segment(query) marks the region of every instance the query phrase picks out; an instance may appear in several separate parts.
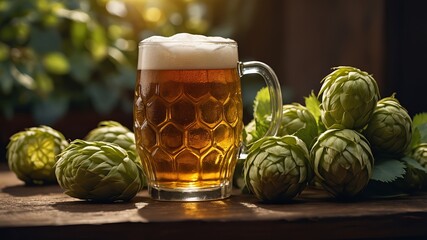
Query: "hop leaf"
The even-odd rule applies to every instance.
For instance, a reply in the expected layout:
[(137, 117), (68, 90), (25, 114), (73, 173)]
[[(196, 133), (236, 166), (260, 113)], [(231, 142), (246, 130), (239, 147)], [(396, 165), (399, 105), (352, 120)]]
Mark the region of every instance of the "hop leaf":
[(424, 113), (420, 113), (414, 116), (412, 123), (412, 126), (413, 132), (410, 147), (411, 145), (411, 149), (415, 148), (418, 144), (423, 143), (427, 143), (427, 114), (426, 112)]
[(425, 187), (427, 186), (427, 169), (420, 165), (420, 163), (416, 160), (410, 157), (405, 156), (401, 160), (406, 166), (406, 174), (405, 174), (403, 179), (398, 179), (398, 181), (396, 181), (396, 186), (403, 191), (408, 192), (420, 191), (421, 190)]
[(317, 123), (320, 121), (321, 115), (320, 102), (314, 92), (312, 91), (310, 95), (308, 97), (304, 97), (305, 101), (305, 105), (306, 107), (311, 113), (316, 120), (316, 124)]
[(420, 113), (415, 115), (413, 119), (413, 126), (415, 130), (418, 126), (419, 126), (427, 123), (427, 112), (423, 112), (425, 113)]
[(18, 178), (28, 184), (42, 184), (56, 182), (54, 166), (56, 160), (56, 156), (64, 150), (68, 145), (68, 143), (60, 132), (47, 126), (40, 126), (27, 129), (11, 136), (10, 141), (7, 147), (7, 156), (9, 168), (16, 174)]
[(404, 164), (400, 161), (396, 159), (379, 159), (377, 158), (374, 166), (372, 175), (371, 180), (387, 183), (393, 182), (399, 178), (403, 178), (406, 172), (405, 170), (406, 168), (405, 164)]
[(129, 158), (128, 152), (116, 144), (96, 141), (92, 142), (81, 140), (75, 140), (60, 154), (56, 166), (56, 175), (58, 182), (67, 195), (81, 199), (96, 201), (114, 202), (115, 201), (127, 201), (133, 198), (143, 186), (143, 175), (141, 166)]
[(254, 111), (253, 116), (254, 114), (254, 119), (245, 127), (243, 132), (244, 136), (245, 146), (249, 146), (255, 141), (263, 137), (266, 133), (271, 122), (267, 122), (269, 117), (271, 120), (271, 110), (270, 97), (269, 92), (267, 86), (259, 90), (254, 100), (254, 105), (253, 107)]
[(254, 118), (256, 122), (263, 122), (267, 117), (271, 115), (271, 110), (270, 97), (269, 92), (267, 87), (264, 87), (258, 91), (254, 101)]

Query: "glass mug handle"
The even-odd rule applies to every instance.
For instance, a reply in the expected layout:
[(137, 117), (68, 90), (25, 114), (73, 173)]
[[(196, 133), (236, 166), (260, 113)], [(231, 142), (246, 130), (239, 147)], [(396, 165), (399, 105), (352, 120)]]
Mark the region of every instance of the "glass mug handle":
[[(239, 76), (241, 77), (248, 74), (259, 74), (263, 78), (267, 85), (269, 91), (272, 116), (271, 123), (265, 135), (263, 136), (275, 136), (279, 130), (282, 116), (282, 98), (280, 85), (277, 77), (273, 69), (266, 64), (261, 62), (255, 61), (250, 61), (246, 62), (239, 62), (238, 64)], [(242, 154), (246, 155), (244, 148)]]

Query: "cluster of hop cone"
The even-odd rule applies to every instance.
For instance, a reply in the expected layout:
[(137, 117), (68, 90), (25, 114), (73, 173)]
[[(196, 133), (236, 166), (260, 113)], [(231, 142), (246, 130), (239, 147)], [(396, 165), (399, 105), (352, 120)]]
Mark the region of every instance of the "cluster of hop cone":
[(141, 162), (136, 152), (134, 133), (116, 121), (101, 121), (97, 127), (89, 132), (84, 139), (77, 139), (71, 142), (67, 141), (62, 133), (48, 126), (33, 127), (17, 133), (11, 136), (7, 149), (7, 155), (9, 167), (18, 177), (28, 185), (58, 183), (67, 195), (80, 199), (104, 202), (127, 201), (133, 198), (144, 186), (146, 181), (144, 176)]
[[(313, 93), (305, 99), (305, 106), (297, 103), (284, 105), (281, 126), (276, 136), (264, 136), (271, 119), (267, 110), (269, 105), (267, 88), (258, 92), (254, 104), (254, 118), (245, 128), (245, 141), (249, 149), (246, 159), (240, 159), (235, 174), (235, 181), (242, 188), (247, 189), (263, 202), (283, 202), (291, 200), (309, 186), (322, 188), (335, 197), (345, 199), (360, 197), (370, 182), (395, 182), (401, 187), (410, 191), (421, 190), (427, 186), (427, 144), (420, 136), (420, 128), (413, 137), (414, 125), (407, 111), (399, 102), (394, 95), (381, 99), (377, 83), (371, 75), (354, 67), (342, 66), (336, 68), (321, 81), (322, 85), (317, 96)], [(423, 132), (426, 136), (427, 122), (426, 114), (420, 114), (418, 126), (424, 123)], [(376, 167), (382, 171), (375, 172)]]
[[(286, 202), (298, 195), (309, 185), (321, 187), (338, 198), (351, 198), (359, 195), (370, 182), (396, 182), (399, 187), (413, 191), (424, 190), (427, 185), (427, 113), (420, 114), (411, 119), (406, 110), (394, 96), (381, 99), (376, 81), (367, 73), (352, 67), (337, 67), (322, 80), (322, 85), (318, 95), (311, 94), (306, 100), (305, 106), (296, 103), (284, 105), (280, 128), (276, 136), (264, 136), (271, 121), (270, 102), (267, 89), (262, 89), (257, 95), (254, 106), (254, 120), (245, 127), (243, 138), (248, 149), (247, 158), (239, 159), (234, 174), (234, 182), (238, 187), (247, 189), (263, 202)], [(127, 201), (133, 198), (146, 184), (141, 162), (136, 152), (134, 133), (119, 123), (112, 121), (103, 121), (84, 138), (68, 142), (60, 132), (47, 126), (34, 127), (12, 135), (7, 148), (7, 156), (9, 167), (21, 180), (28, 184), (42, 184), (58, 182), (66, 194), (77, 198), (94, 201)], [(376, 174), (375, 168), (382, 168)]]

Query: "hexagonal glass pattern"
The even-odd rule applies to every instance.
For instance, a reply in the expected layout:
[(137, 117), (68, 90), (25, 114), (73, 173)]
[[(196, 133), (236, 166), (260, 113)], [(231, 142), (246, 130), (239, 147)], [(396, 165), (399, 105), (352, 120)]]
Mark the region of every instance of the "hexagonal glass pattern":
[(168, 123), (161, 129), (160, 130), (160, 142), (161, 146), (170, 153), (174, 153), (184, 146), (183, 145), (184, 138), (184, 134), (183, 130), (176, 125), (172, 123)]
[(167, 108), (166, 102), (163, 100), (158, 96), (155, 96), (148, 100), (146, 110), (146, 116), (148, 121), (154, 125), (158, 125), (165, 121), (166, 120)]
[(137, 144), (142, 144), (144, 166), (155, 173), (149, 174), (151, 183), (162, 188), (200, 188), (216, 186), (224, 179), (230, 179), (236, 158), (237, 149), (240, 143), (242, 126), (242, 103), (240, 91), (240, 82), (235, 69), (231, 70), (176, 70), (148, 71), (139, 76), (154, 77), (154, 79), (139, 80), (135, 94), (136, 98), (134, 109), (136, 110), (135, 120)]
[(213, 148), (211, 149), (210, 149), (208, 153), (204, 156), (202, 158), (203, 165), (201, 170), (202, 172), (202, 177), (204, 180), (208, 180), (219, 179), (221, 175), (220, 171), (222, 167), (223, 161), (221, 161), (223, 158), (223, 153), (217, 149)]
[(188, 181), (197, 181), (199, 178), (199, 170), (200, 166), (199, 162), (199, 158), (196, 154), (189, 150), (185, 149), (178, 154), (177, 154), (175, 159), (177, 166), (178, 178), (179, 180)]
[(168, 81), (170, 82), (165, 82), (159, 90), (159, 91), (161, 98), (168, 102), (173, 102), (177, 99), (182, 95), (182, 85), (177, 82), (173, 81)]
[(200, 104), (199, 111), (200, 120), (209, 126), (214, 126), (222, 120), (222, 116), (223, 106), (219, 101), (212, 97), (205, 101)]
[(194, 122), (196, 118), (196, 113), (194, 104), (186, 98), (181, 98), (171, 105), (171, 119), (173, 119), (173, 122), (182, 126), (185, 127)]
[[(228, 99), (228, 100), (224, 105), (224, 115), (227, 122), (232, 126), (234, 126), (236, 123), (240, 115), (242, 110), (237, 107), (239, 105), (232, 99)], [(239, 104), (241, 104), (240, 102)]]
[(147, 121), (145, 121), (140, 127), (139, 131), (142, 136), (145, 136), (141, 138), (140, 139), (140, 143), (144, 146), (149, 149), (153, 148), (156, 144), (156, 129), (149, 125)]
[(209, 90), (212, 97), (213, 97), (217, 100), (222, 103), (226, 101), (228, 99), (230, 92), (228, 91), (224, 91), (223, 84), (215, 82), (214, 82), (210, 84), (210, 90)]
[(233, 129), (227, 124), (224, 123), (219, 125), (215, 128), (213, 136), (214, 138), (214, 142), (216, 146), (225, 151), (226, 150), (234, 145), (234, 141), (235, 142)]
[(138, 127), (142, 125), (145, 118), (146, 111), (145, 108), (145, 104), (143, 104), (142, 99), (141, 97), (136, 96), (134, 101), (135, 101), (134, 109), (133, 109), (135, 117), (135, 119), (134, 123), (135, 127)]
[(184, 88), (187, 96), (194, 101), (198, 101), (207, 96), (211, 96), (209, 94), (209, 85), (207, 84), (190, 83), (186, 84), (185, 84)]
[(190, 148), (200, 150), (206, 147), (211, 146), (212, 140), (212, 135), (210, 130), (206, 127), (200, 124), (197, 124), (193, 126), (188, 130), (188, 135), (186, 139), (187, 141), (186, 145)]
[(166, 152), (159, 148), (156, 148), (152, 153), (152, 158), (156, 160), (149, 163), (153, 165), (152, 169), (154, 170), (154, 175), (157, 179), (159, 181), (165, 180), (166, 181), (177, 180), (177, 176), (175, 162), (172, 156)]

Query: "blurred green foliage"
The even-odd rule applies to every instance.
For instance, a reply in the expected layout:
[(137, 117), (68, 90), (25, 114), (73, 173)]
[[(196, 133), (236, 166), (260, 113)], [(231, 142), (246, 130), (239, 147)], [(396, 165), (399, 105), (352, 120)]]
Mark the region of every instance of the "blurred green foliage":
[(135, 77), (135, 64), (136, 36), (131, 25), (123, 19), (108, 12), (105, 7), (106, 1), (86, 1), (70, 0), (66, 1), (48, 0), (25, 0), (13, 1), (1, 0), (0, 6), (0, 105), (3, 115), (11, 119), (16, 111), (31, 111), (36, 121), (40, 123), (52, 123), (67, 112), (71, 105), (85, 106), (91, 103), (95, 110), (100, 113), (105, 113), (111, 110), (120, 103), (130, 112), (132, 96), (129, 92), (133, 89)]
[(162, 0), (36, 0), (0, 0), (0, 110), (2, 115), (11, 120), (17, 112), (30, 112), (38, 124), (49, 124), (53, 123), (73, 108), (90, 108), (101, 114), (110, 112), (117, 107), (127, 112), (132, 112), (133, 91), (136, 74), (137, 48), (139, 40), (152, 35), (172, 35), (178, 32), (219, 35), (229, 37), (239, 29), (244, 29), (254, 9), (255, 1), (199, 0), (178, 0), (174, 1)]

